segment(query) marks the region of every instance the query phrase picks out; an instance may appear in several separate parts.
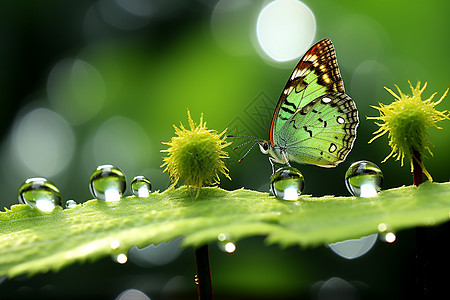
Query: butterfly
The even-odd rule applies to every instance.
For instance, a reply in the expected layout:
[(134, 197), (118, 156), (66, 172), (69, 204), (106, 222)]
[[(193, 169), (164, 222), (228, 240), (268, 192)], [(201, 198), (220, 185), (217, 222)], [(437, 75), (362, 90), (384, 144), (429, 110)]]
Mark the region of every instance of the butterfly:
[[(240, 162), (257, 143), (262, 153), (269, 154), (269, 161), (274, 172), (274, 163), (290, 165), (290, 161), (324, 167), (334, 167), (345, 160), (352, 148), (356, 137), (357, 128), (359, 123), (358, 112), (354, 101), (345, 93), (343, 81), (338, 66), (334, 47), (330, 39), (323, 39), (315, 44), (306, 52), (293, 71), (287, 82), (276, 106), (270, 126), (270, 137), (269, 141), (250, 136), (244, 136), (254, 139), (234, 148), (235, 149), (250, 143), (254, 143), (239, 161)], [(238, 135), (227, 135), (232, 138)]]

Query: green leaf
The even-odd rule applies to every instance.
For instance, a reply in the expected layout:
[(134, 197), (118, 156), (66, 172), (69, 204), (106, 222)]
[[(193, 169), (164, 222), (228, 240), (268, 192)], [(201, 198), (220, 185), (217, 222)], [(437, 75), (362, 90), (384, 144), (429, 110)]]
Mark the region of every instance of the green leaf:
[(325, 243), (357, 238), (377, 232), (379, 223), (385, 223), (391, 232), (411, 227), (436, 225), (449, 220), (450, 204), (450, 183), (432, 183), (426, 182), (419, 187), (409, 186), (384, 191), (372, 198), (338, 197), (329, 196), (317, 198), (306, 195), (294, 202), (279, 200), (268, 194), (245, 190), (226, 191), (219, 188), (202, 188), (199, 198), (195, 198), (195, 192), (186, 187), (153, 193), (147, 198), (127, 197), (118, 202), (110, 203), (93, 199), (72, 209), (62, 209), (58, 207), (49, 214), (25, 205), (15, 205), (0, 214), (0, 275), (14, 276), (25, 273), (30, 274), (58, 269), (75, 262), (92, 261), (104, 256), (126, 252), (133, 245), (140, 247), (184, 237), (182, 247), (197, 247), (216, 240), (220, 233), (227, 233), (232, 241), (255, 235), (265, 235), (269, 244), (276, 243), (283, 247), (294, 245), (309, 246), (319, 246)]

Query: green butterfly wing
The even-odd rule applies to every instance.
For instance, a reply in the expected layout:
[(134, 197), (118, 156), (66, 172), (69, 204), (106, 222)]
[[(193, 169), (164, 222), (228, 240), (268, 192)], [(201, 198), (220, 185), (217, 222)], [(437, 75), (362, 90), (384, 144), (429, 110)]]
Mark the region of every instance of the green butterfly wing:
[(344, 160), (351, 149), (356, 135), (356, 131), (359, 121), (356, 106), (352, 99), (345, 94), (342, 79), (339, 70), (333, 45), (330, 40), (324, 39), (313, 46), (302, 58), (292, 73), (285, 87), (275, 110), (270, 131), (270, 141), (274, 147), (281, 149), (290, 161), (317, 165), (325, 167), (333, 167)]
[(356, 107), (352, 99), (344, 93), (333, 93), (319, 97), (310, 102), (299, 111), (292, 116), (280, 129), (277, 139), (279, 140), (279, 146), (283, 148), (289, 160), (301, 163), (312, 164), (325, 167), (333, 167), (344, 160), (352, 148), (356, 135), (356, 130), (359, 122)]

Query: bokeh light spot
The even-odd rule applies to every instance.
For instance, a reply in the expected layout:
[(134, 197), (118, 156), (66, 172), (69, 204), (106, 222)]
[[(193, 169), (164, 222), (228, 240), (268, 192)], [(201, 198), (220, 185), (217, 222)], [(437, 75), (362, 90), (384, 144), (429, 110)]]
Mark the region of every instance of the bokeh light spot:
[(257, 2), (249, 0), (221, 0), (217, 2), (212, 13), (211, 20), (211, 27), (214, 37), (219, 45), (226, 51), (233, 55), (246, 55), (251, 53), (254, 51), (250, 35), (254, 29), (253, 24), (254, 13), (256, 15), (256, 6)]
[(105, 22), (111, 26), (123, 30), (134, 30), (142, 28), (149, 23), (151, 16), (152, 9), (150, 1), (140, 0), (100, 0), (98, 4), (99, 13)]
[(46, 177), (51, 177), (57, 174), (67, 167), (72, 160), (75, 149), (75, 136), (73, 130), (66, 120), (56, 113), (50, 110), (43, 108), (37, 108), (24, 116), (13, 130), (12, 137), (12, 146), (11, 153), (30, 171), (35, 174)]
[(390, 232), (386, 234), (384, 238), (386, 242), (391, 243), (393, 243), (396, 239), (396, 235), (392, 232)]
[(316, 25), (315, 18), (312, 12), (306, 5), (299, 1), (295, 0), (278, 0), (270, 3), (261, 10), (257, 21), (256, 32), (258, 41), (260, 46), (267, 55), (273, 60), (282, 62), (292, 60), (297, 58), (305, 52), (306, 52), (312, 43), (316, 32)]
[(132, 120), (122, 116), (113, 116), (104, 122), (96, 131), (93, 136), (93, 139), (87, 142), (86, 152), (84, 156), (86, 167), (91, 169), (93, 165), (99, 165), (107, 162), (119, 167), (127, 174), (136, 174), (148, 167), (148, 163), (153, 157), (148, 153), (152, 153), (152, 148), (147, 134), (141, 126)]
[(128, 258), (126, 254), (120, 253), (122, 254), (117, 255), (116, 259), (117, 263), (121, 264), (125, 264), (128, 260)]
[(65, 59), (56, 64), (50, 73), (47, 83), (47, 91), (49, 99), (52, 105), (57, 112), (62, 114), (70, 123), (77, 125), (85, 122), (93, 118), (102, 108), (105, 100), (105, 84), (102, 76), (93, 66), (86, 62), (79, 59)]
[(234, 243), (230, 242), (229, 242), (225, 244), (224, 248), (227, 253), (233, 253), (236, 249), (236, 245)]
[(316, 299), (323, 300), (338, 299), (355, 300), (360, 299), (360, 295), (359, 295), (357, 290), (352, 284), (341, 278), (337, 277), (332, 277), (322, 284), (320, 288)]
[(339, 64), (349, 70), (355, 70), (355, 68), (365, 60), (378, 60), (382, 58), (385, 50), (390, 43), (389, 36), (383, 27), (375, 20), (365, 15), (353, 14), (336, 20), (333, 31), (335, 46), (338, 52), (338, 60)]
[(124, 291), (119, 295), (114, 299), (116, 300), (150, 300), (150, 298), (141, 291), (136, 289), (128, 289)]

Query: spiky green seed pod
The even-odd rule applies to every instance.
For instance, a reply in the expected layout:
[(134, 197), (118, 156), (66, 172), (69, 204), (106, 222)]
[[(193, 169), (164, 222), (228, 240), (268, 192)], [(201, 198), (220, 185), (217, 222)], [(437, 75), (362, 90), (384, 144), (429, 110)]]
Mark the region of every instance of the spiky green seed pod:
[(412, 92), (412, 96), (404, 94), (396, 85), (399, 95), (398, 95), (388, 88), (384, 88), (395, 97), (395, 101), (388, 105), (379, 103), (379, 107), (371, 106), (380, 112), (380, 117), (366, 117), (370, 119), (378, 120), (382, 122), (375, 122), (380, 128), (373, 133), (377, 135), (371, 139), (369, 143), (382, 136), (387, 133), (389, 140), (389, 144), (392, 149), (390, 153), (382, 162), (391, 157), (396, 157), (396, 160), (400, 160), (403, 167), (403, 160), (405, 156), (411, 160), (411, 168), (413, 171), (413, 159), (421, 166), (425, 175), (432, 181), (432, 177), (426, 169), (423, 164), (422, 158), (427, 150), (432, 155), (427, 138), (428, 134), (427, 130), (430, 126), (442, 129), (435, 124), (445, 119), (449, 119), (448, 111), (438, 111), (434, 107), (441, 102), (448, 93), (448, 89), (441, 98), (436, 102), (431, 101), (436, 94), (425, 100), (421, 100), (421, 94), (425, 90), (427, 83), (421, 88), (419, 81), (414, 88), (409, 81)]
[(219, 174), (221, 173), (231, 180), (228, 173), (228, 170), (225, 165), (223, 159), (229, 158), (228, 153), (222, 149), (226, 147), (232, 143), (225, 141), (225, 134), (226, 130), (219, 134), (214, 130), (207, 129), (206, 122), (203, 122), (203, 115), (201, 115), (200, 124), (196, 125), (192, 119), (189, 110), (187, 111), (190, 130), (185, 128), (181, 122), (179, 128), (174, 125), (176, 135), (168, 142), (161, 142), (170, 148), (161, 151), (169, 154), (163, 158), (164, 162), (160, 167), (166, 167), (164, 172), (168, 172), (173, 186), (181, 179), (186, 185), (194, 187), (197, 191), (197, 196), (202, 186), (207, 186), (217, 184), (220, 182)]

